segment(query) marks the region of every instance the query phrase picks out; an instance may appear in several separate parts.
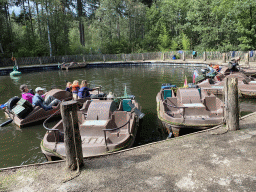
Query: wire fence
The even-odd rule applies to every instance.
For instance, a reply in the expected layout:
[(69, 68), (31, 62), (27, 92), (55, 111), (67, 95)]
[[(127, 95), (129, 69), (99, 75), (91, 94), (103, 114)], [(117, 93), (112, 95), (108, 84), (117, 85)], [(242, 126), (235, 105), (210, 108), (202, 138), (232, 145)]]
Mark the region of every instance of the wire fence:
[[(196, 55), (193, 55), (193, 51), (183, 51), (179, 50), (181, 51), (159, 52), (142, 53), (124, 54), (99, 54), (91, 55), (93, 54), (83, 55), (75, 55), (55, 56), (51, 57), (47, 56), (43, 57), (20, 57), (16, 59), (18, 65), (35, 65), (55, 63), (72, 62), (100, 62), (113, 61), (120, 62), (124, 61), (157, 60), (165, 60), (182, 59), (184, 54), (185, 59), (214, 60), (223, 60), (223, 53), (216, 51), (208, 52), (210, 51), (204, 52), (196, 52)], [(241, 61), (242, 60), (246, 59), (245, 55), (248, 54), (249, 56), (249, 62), (256, 62), (256, 51), (251, 51), (247, 52), (243, 51), (231, 51), (226, 53), (226, 57), (227, 61), (234, 57), (241, 57)], [(12, 66), (15, 64), (14, 59), (8, 58), (0, 58), (0, 67)]]

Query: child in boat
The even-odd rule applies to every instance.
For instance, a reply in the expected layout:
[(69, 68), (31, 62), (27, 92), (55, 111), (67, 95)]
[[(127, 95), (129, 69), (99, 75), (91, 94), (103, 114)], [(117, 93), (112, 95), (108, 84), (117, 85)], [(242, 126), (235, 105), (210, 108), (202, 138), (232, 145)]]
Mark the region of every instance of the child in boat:
[(90, 97), (91, 95), (89, 91), (92, 91), (96, 89), (94, 89), (88, 88), (87, 85), (87, 81), (85, 80), (84, 79), (81, 83), (80, 89), (79, 89), (78, 93), (78, 97), (79, 99), (87, 97)]
[(66, 88), (65, 91), (71, 92), (72, 87), (72, 83), (71, 82), (67, 82)]
[(79, 83), (79, 81), (78, 80), (74, 80), (73, 85), (72, 83), (72, 88), (73, 98), (74, 100), (78, 99), (78, 92), (80, 88)]
[(28, 101), (32, 104), (32, 99), (34, 95), (32, 90), (29, 90), (26, 84), (21, 85), (20, 87), (22, 98)]

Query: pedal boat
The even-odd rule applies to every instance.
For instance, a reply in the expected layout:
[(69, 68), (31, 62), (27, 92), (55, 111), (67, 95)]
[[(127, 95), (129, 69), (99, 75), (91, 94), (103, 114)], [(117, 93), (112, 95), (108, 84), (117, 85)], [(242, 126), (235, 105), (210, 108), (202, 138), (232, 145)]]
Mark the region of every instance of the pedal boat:
[[(131, 147), (133, 145), (139, 123), (139, 116), (141, 119), (144, 115), (135, 112), (141, 108), (134, 98), (130, 99), (123, 99), (118, 103), (113, 100), (100, 100), (96, 99), (88, 100), (83, 104), (82, 108), (77, 111), (78, 117), (78, 121), (82, 143), (83, 157), (88, 157), (97, 156), (118, 150)], [(41, 150), (49, 161), (61, 159), (65, 159), (65, 151), (63, 123), (61, 119), (52, 129), (44, 128), (48, 129), (41, 143)], [(131, 102), (131, 107), (128, 103)]]
[(180, 88), (176, 89), (170, 88), (161, 88), (160, 92), (156, 95), (157, 109), (157, 113), (158, 117), (162, 122), (167, 131), (172, 133), (175, 137), (179, 136), (179, 131), (183, 128), (202, 129), (206, 129), (223, 123), (223, 119), (224, 105), (222, 101), (218, 98), (212, 94), (209, 94), (205, 91), (201, 89), (195, 88)]
[(199, 83), (197, 85), (205, 90), (207, 90), (208, 93), (212, 93), (216, 95), (222, 95), (223, 93), (225, 81), (225, 78), (238, 78), (238, 87), (239, 95), (240, 97), (249, 98), (256, 98), (256, 83), (255, 79), (251, 77), (247, 77), (247, 76), (241, 73), (233, 73), (223, 78), (219, 78), (221, 80), (218, 80), (218, 78), (215, 78), (213, 80), (207, 79), (206, 80)]
[(62, 69), (60, 70), (64, 70), (67, 69), (65, 70), (73, 69), (84, 68), (88, 65), (84, 62), (82, 63), (72, 62), (70, 63), (65, 63), (61, 64), (60, 68)]
[[(5, 115), (7, 118), (11, 118), (15, 124), (21, 128), (41, 121), (44, 120), (55, 113), (55, 116), (61, 115), (60, 114), (59, 110), (60, 104), (56, 107), (58, 108), (46, 111), (42, 108), (38, 106), (33, 107), (28, 101), (19, 98), (18, 96), (11, 98), (8, 102), (7, 106), (5, 110)], [(71, 100), (73, 95), (69, 92), (59, 89), (53, 89), (46, 93), (46, 98), (49, 94), (50, 95), (60, 100)], [(19, 108), (16, 111), (15, 108), (17, 105)], [(18, 106), (21, 102), (23, 104), (19, 106)]]

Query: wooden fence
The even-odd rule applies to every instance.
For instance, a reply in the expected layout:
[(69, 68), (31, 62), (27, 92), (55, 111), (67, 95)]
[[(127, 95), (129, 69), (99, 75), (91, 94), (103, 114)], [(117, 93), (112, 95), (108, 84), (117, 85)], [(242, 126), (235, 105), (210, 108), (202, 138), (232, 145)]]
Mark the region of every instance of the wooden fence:
[[(144, 53), (122, 54), (101, 54), (91, 55), (93, 54), (85, 55), (73, 55), (59, 56), (47, 57), (49, 56), (41, 57), (26, 57), (16, 58), (18, 65), (35, 65), (55, 63), (72, 62), (90, 62), (121, 61), (134, 61), (139, 60), (137, 61), (144, 60), (172, 60), (175, 54), (177, 59), (181, 59), (183, 56), (183, 51), (171, 51), (169, 52), (158, 52)], [(248, 53), (249, 55), (249, 62), (256, 62), (256, 51), (245, 52), (241, 51), (231, 51), (226, 53), (226, 57), (227, 61), (234, 57), (240, 56), (243, 61), (245, 58), (245, 54)], [(203, 59), (208, 60), (223, 60), (223, 53), (215, 51), (216, 52), (198, 52), (194, 59), (203, 60)], [(15, 62), (11, 60), (11, 58), (0, 58), (0, 67), (13, 66)], [(192, 51), (185, 51), (184, 53), (185, 59), (192, 59)], [(205, 53), (206, 58), (203, 57)]]

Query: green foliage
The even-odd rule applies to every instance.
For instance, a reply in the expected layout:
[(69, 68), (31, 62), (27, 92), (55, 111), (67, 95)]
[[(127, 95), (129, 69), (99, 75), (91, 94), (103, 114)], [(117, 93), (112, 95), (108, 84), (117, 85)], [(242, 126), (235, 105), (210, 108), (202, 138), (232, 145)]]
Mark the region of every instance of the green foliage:
[(160, 51), (164, 52), (169, 50), (170, 48), (170, 42), (171, 44), (170, 38), (165, 25), (163, 25), (161, 26), (162, 30), (158, 38), (159, 42), (158, 46), (160, 50)]
[(186, 34), (182, 33), (182, 47), (184, 51), (190, 50), (190, 41), (188, 37), (187, 38)]
[(172, 40), (171, 45), (171, 50), (174, 51), (178, 50), (178, 43), (176, 41)]
[[(256, 1), (252, 0), (203, 0), (199, 1), (195, 0), (164, 0), (160, 1), (124, 0), (98, 0), (84, 1), (80, 0), (75, 3), (69, 0), (65, 1), (34, 0), (26, 1), (26, 7), (22, 8), (23, 1), (15, 1), (17, 6), (21, 6), (21, 12), (18, 14), (13, 13), (9, 15), (10, 8), (14, 4), (10, 1), (5, 0), (0, 2), (0, 42), (5, 53), (2, 57), (10, 57), (13, 51), (16, 57), (46, 56), (50, 54), (50, 49), (53, 55), (86, 54), (90, 53), (93, 54), (112, 54), (157, 51), (182, 50), (211, 51), (217, 50), (222, 51), (241, 50), (245, 51), (256, 49)], [(83, 25), (84, 32), (78, 29)]]

